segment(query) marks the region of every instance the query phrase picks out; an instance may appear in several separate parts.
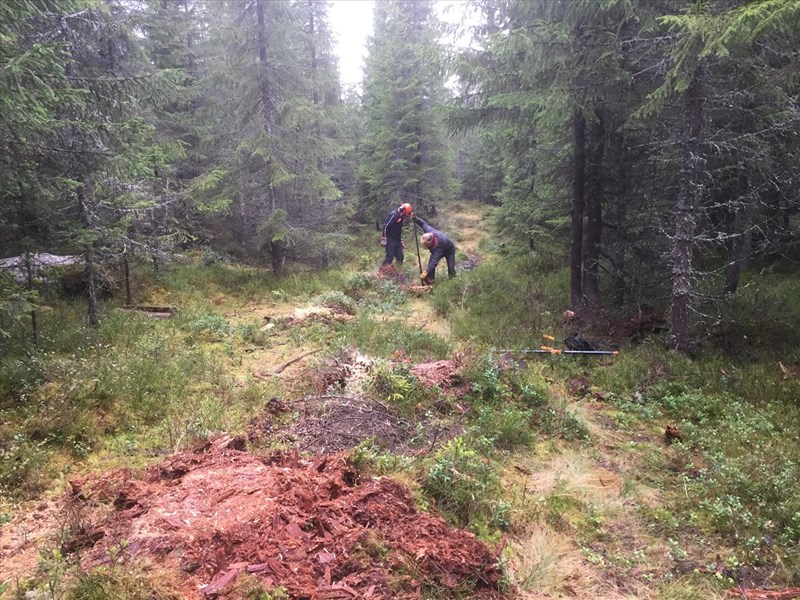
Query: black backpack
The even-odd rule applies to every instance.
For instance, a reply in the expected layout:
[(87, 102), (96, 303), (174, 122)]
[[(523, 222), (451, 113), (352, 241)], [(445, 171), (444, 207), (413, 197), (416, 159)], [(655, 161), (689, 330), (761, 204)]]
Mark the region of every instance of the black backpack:
[(577, 351), (594, 351), (598, 349), (579, 333), (577, 333), (564, 339), (565, 346), (570, 350)]

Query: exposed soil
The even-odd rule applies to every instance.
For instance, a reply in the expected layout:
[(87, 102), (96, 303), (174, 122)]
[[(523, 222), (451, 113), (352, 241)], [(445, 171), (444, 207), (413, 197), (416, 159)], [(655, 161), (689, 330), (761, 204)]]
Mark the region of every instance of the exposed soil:
[(478, 255), (473, 253), (469, 253), (466, 260), (462, 261), (458, 268), (463, 271), (469, 271), (473, 270), (479, 266), (482, 261)]
[(424, 586), (452, 590), (472, 587), (469, 598), (503, 598), (496, 555), (469, 532), (448, 527), (442, 518), (416, 509), (409, 490), (391, 479), (362, 477), (339, 455), (303, 460), (295, 453), (279, 453), (265, 459), (241, 450), (244, 440), (224, 436), (198, 451), (175, 454), (137, 478), (125, 469), (72, 481), (66, 505), (74, 535), (64, 545), (64, 550), (78, 552), (83, 569), (116, 561), (156, 560), (183, 582), (180, 592), (185, 598), (225, 597), (240, 573), (251, 573), (267, 587), (285, 586), (292, 598), (419, 598)]
[(381, 266), (376, 273), (376, 278), (382, 280), (388, 280), (393, 282), (399, 286), (401, 286), (408, 283), (409, 277), (403, 272), (395, 267), (395, 265), (390, 265), (386, 266)]
[(442, 392), (450, 392), (459, 397), (465, 395), (470, 389), (470, 384), (461, 376), (461, 366), (457, 360), (440, 360), (435, 362), (421, 363), (416, 364), (410, 369), (410, 373), (416, 377), (422, 385), (428, 388), (438, 387)]
[(410, 453), (415, 433), (413, 424), (397, 416), (384, 404), (378, 401), (349, 396), (323, 396), (307, 399), (300, 419), (282, 434), (290, 436), (293, 445), (303, 451), (311, 451), (324, 454), (336, 453), (355, 446), (361, 441), (371, 438), (382, 448), (397, 453)]

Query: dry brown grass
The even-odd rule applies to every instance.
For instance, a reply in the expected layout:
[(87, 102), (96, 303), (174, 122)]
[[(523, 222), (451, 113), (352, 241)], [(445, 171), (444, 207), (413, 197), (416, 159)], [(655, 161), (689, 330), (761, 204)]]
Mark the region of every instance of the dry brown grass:
[(508, 551), (511, 555), (508, 565), (508, 570), (521, 592), (522, 597), (535, 599), (574, 598), (580, 600), (631, 600), (649, 597), (644, 589), (633, 592), (617, 589), (617, 583), (607, 573), (586, 561), (571, 537), (550, 528), (535, 525), (509, 542)]
[(597, 464), (587, 457), (579, 450), (570, 450), (552, 457), (537, 467), (530, 477), (531, 488), (539, 495), (547, 495), (557, 487), (563, 493), (568, 493), (583, 503), (590, 503), (603, 513), (610, 516), (618, 514), (624, 510), (624, 501), (623, 479), (619, 474)]

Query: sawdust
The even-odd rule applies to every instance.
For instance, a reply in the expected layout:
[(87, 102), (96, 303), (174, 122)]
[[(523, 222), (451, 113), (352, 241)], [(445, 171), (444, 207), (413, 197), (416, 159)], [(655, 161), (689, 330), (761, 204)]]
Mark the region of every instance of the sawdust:
[(236, 438), (222, 437), (203, 450), (173, 455), (138, 478), (126, 469), (73, 481), (66, 506), (80, 516), (84, 538), (77, 544), (81, 567), (87, 569), (114, 561), (155, 560), (183, 581), (181, 593), (185, 598), (223, 597), (240, 573), (250, 573), (268, 587), (285, 586), (292, 598), (419, 598), (422, 585), (454, 590), (472, 584), (471, 598), (503, 598), (495, 554), (468, 532), (449, 528), (441, 517), (416, 510), (409, 490), (388, 478), (364, 478), (339, 455), (303, 460), (296, 454), (277, 453), (266, 459), (235, 449), (241, 446)]
[(23, 580), (34, 575), (36, 571), (41, 549), (52, 542), (55, 532), (62, 527), (63, 515), (55, 502), (40, 499), (7, 509), (11, 520), (0, 525), (0, 581), (10, 582)]

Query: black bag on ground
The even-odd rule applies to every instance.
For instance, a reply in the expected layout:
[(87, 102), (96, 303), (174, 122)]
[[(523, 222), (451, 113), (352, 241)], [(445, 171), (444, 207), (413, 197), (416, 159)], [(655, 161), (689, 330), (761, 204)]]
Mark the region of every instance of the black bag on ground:
[(570, 350), (577, 351), (594, 351), (598, 349), (589, 341), (579, 333), (577, 333), (564, 339), (565, 346)]

